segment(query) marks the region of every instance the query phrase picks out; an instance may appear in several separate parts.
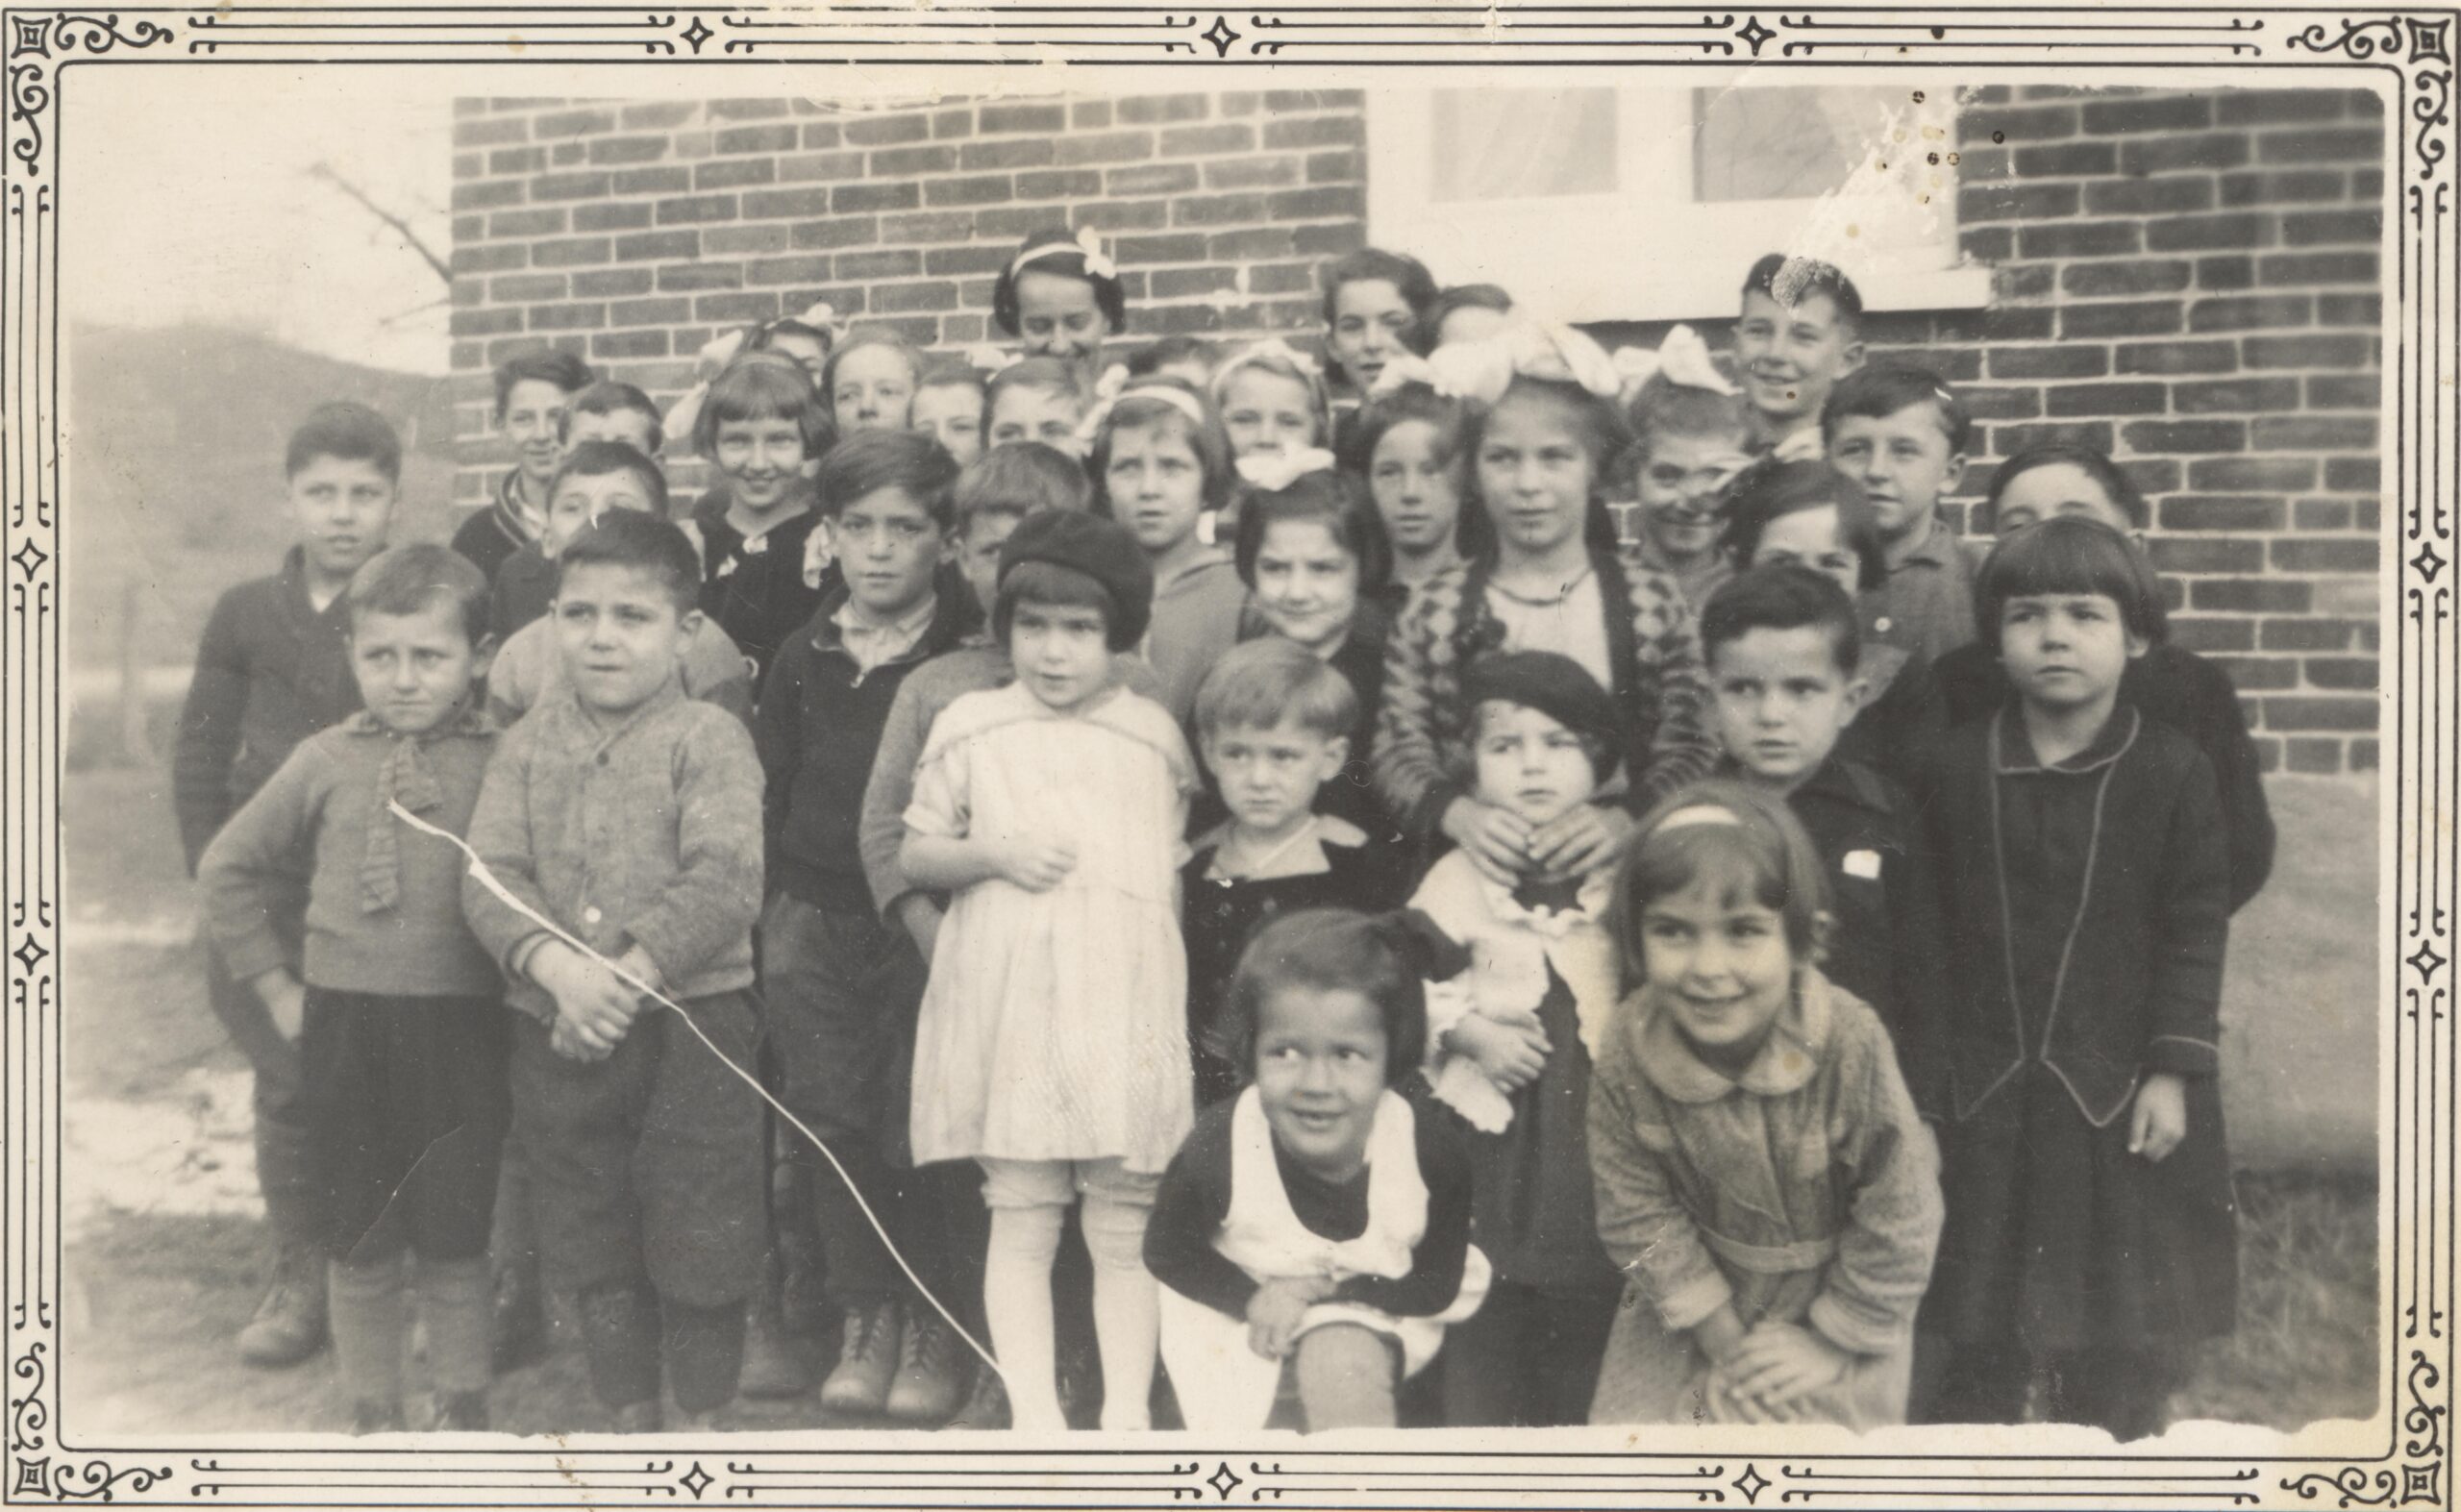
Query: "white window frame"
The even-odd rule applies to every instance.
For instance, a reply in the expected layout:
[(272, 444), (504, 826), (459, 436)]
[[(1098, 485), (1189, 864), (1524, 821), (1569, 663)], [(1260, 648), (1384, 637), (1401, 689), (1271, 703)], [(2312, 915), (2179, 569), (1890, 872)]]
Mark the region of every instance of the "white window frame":
[(1777, 250), (1824, 257), (1846, 269), (1872, 310), (1977, 309), (1990, 301), (1990, 269), (1963, 262), (1955, 235), (1956, 179), (1948, 142), (1921, 180), (1936, 211), (1927, 236), (1865, 246), (1852, 196), (1703, 204), (1693, 201), (1693, 87), (1686, 85), (1618, 86), (1618, 181), (1670, 186), (1666, 195), (1615, 193), (1444, 204), (1430, 201), (1433, 88), (1371, 89), (1367, 95), (1368, 234), (1376, 245), (1406, 250), (1424, 260), (1442, 284), (1495, 283), (1548, 319), (1585, 322), (1731, 319), (1745, 271), (1764, 254)]

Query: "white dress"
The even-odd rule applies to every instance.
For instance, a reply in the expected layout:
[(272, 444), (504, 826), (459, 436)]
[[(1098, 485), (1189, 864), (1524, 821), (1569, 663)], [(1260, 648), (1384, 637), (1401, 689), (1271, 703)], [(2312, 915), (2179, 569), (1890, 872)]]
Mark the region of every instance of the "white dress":
[(1160, 1173), (1192, 1126), (1192, 1078), (1186, 1039), (1186, 972), (1176, 888), (1194, 765), (1178, 728), (1157, 703), (1115, 688), (1078, 712), (1056, 713), (1015, 683), (961, 696), (935, 718), (904, 821), (913, 832), (934, 836), (1035, 837), (1073, 845), (1076, 864), (1059, 885), (1038, 894), (995, 878), (957, 893), (937, 938), (917, 1030), (910, 1130), (916, 1162), (985, 1156), (1044, 1161), (1120, 1158), (1131, 1172)]
[[(1310, 1231), (1297, 1217), (1282, 1184), (1259, 1094), (1253, 1085), (1240, 1092), (1231, 1113), (1231, 1197), (1213, 1247), (1257, 1281), (1304, 1277), (1401, 1278), (1410, 1273), (1415, 1248), (1425, 1234), (1429, 1195), (1417, 1162), (1415, 1115), (1408, 1102), (1389, 1089), (1381, 1095), (1368, 1143), (1368, 1227), (1355, 1238), (1336, 1242)], [(1262, 1427), (1271, 1416), (1283, 1362), (1259, 1356), (1249, 1345), (1248, 1325), (1165, 1286), (1158, 1287), (1160, 1350), (1189, 1430), (1249, 1430)], [(1331, 1324), (1354, 1324), (1393, 1338), (1403, 1348), (1405, 1376), (1414, 1376), (1431, 1361), (1449, 1324), (1467, 1318), (1482, 1303), (1492, 1273), (1475, 1244), (1467, 1250), (1461, 1286), (1452, 1305), (1435, 1317), (1398, 1317), (1362, 1304), (1336, 1301), (1315, 1304), (1303, 1315), (1298, 1334)]]

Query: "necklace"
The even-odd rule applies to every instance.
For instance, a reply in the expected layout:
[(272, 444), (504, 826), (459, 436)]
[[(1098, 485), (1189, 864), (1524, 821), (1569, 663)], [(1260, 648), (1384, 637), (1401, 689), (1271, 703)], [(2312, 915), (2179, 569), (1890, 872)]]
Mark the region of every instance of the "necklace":
[[(1266, 871), (1317, 830), (1318, 817), (1311, 813), (1305, 822), (1272, 850), (1249, 864), (1237, 875), (1225, 875), (1214, 880), (1227, 886), (1243, 880), (1261, 880), (1256, 875)], [(1229, 874), (1231, 869), (1218, 851), (1215, 861), (1215, 867)]]
[(1496, 577), (1489, 577), (1487, 586), (1521, 605), (1543, 607), (1559, 606), (1595, 574), (1595, 564), (1589, 564), (1558, 589), (1543, 594), (1530, 594), (1515, 588)]

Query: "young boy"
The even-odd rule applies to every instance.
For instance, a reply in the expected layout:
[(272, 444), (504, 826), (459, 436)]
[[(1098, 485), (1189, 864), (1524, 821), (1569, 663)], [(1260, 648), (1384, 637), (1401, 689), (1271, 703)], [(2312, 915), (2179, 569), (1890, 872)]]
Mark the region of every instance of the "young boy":
[[(2231, 869), (2230, 904), (2234, 912), (2263, 888), (2273, 864), (2276, 834), (2262, 783), (2261, 767), (2230, 676), (2211, 661), (2165, 638), (2127, 662), (2119, 686), (2122, 700), (2192, 739), (2213, 768), (2226, 825)], [(2150, 512), (2145, 498), (2123, 469), (2098, 451), (2048, 445), (2021, 452), (2000, 463), (1993, 476), (1989, 506), (1995, 531), (2002, 539), (2028, 525), (2053, 517), (2081, 514), (2122, 533), (2141, 556)], [(1950, 653), (1933, 669), (1951, 725), (1987, 714), (2006, 702), (2012, 691), (2000, 659), (1978, 642)]]
[(646, 458), (655, 459), (664, 444), (663, 417), (650, 397), (635, 385), (612, 381), (602, 381), (582, 391), (573, 401), (565, 436), (567, 450), (588, 441), (612, 441), (627, 444)]
[(1897, 363), (1863, 369), (1840, 382), (1821, 413), (1829, 462), (1861, 484), (1878, 518), (1888, 574), (1869, 631), (1927, 663), (1974, 641), (1976, 633), (1970, 566), (1937, 502), (1962, 479), (1973, 427), (1967, 410), (1946, 384), (1927, 372)]
[(1701, 617), (1702, 632), (1726, 774), (1784, 797), (1812, 838), (1828, 877), (1832, 920), (1822, 968), (1834, 983), (1875, 1007), (1890, 1029), (1910, 1082), (1921, 1086), (1921, 1059), (1932, 1050), (1945, 987), (1941, 901), (1915, 808), (1902, 791), (1871, 768), (1835, 754), (1837, 742), (1863, 706), (1855, 604), (1839, 584), (1806, 566), (1773, 566), (1749, 569), (1717, 590)]
[(492, 580), (508, 557), (537, 538), (550, 486), (565, 446), (565, 429), (573, 396), (592, 384), (593, 373), (581, 359), (566, 351), (540, 351), (510, 359), (496, 369), (493, 420), (513, 450), (515, 465), (501, 478), (493, 505), (463, 522), (450, 543)]
[[(508, 561), (494, 587), (495, 613), (510, 620), (527, 606), (511, 603), (510, 592), (542, 593), (548, 601), (514, 629), (498, 631), (503, 637), (487, 683), (487, 711), (500, 726), (509, 728), (563, 686), (565, 667), (555, 626), (546, 619), (557, 588), (555, 553), (603, 518), (619, 511), (662, 519), (666, 495), (661, 473), (645, 457), (621, 443), (594, 441), (579, 445), (557, 477), (534, 568), (519, 555)], [(706, 615), (693, 616), (679, 674), (685, 696), (720, 706), (750, 725), (755, 695), (748, 659), (724, 630)], [(529, 586), (534, 575), (545, 580)]]
[(1082, 511), (1091, 507), (1092, 489), (1082, 465), (1066, 454), (1036, 442), (1011, 442), (991, 449), (959, 475), (953, 494), (957, 524), (957, 562), (985, 618), (996, 595), (998, 562), (1002, 546), (1020, 520), (1042, 508)]
[[(392, 428), (372, 409), (345, 402), (313, 409), (291, 435), (285, 458), (287, 508), (299, 537), (277, 575), (237, 585), (222, 594), (208, 621), (178, 727), (171, 781), (184, 849), (191, 873), (223, 823), (268, 780), (300, 741), (355, 711), (360, 699), (349, 661), (346, 588), (357, 570), (385, 548), (398, 488), (401, 448)], [(233, 978), (207, 941), (208, 997), (215, 1016), (255, 1068), (255, 1156), (276, 1254), (269, 1288), (237, 1342), (242, 1358), (260, 1366), (295, 1364), (322, 1346), (326, 1315), (321, 1254), (307, 1162), (310, 1134), (300, 1120), (297, 1052), (270, 1022), (261, 1002)], [(308, 898), (296, 885), (269, 891), (263, 902), (268, 924), (289, 958), (297, 955)]]
[(940, 441), (959, 466), (969, 466), (981, 457), (984, 447), (985, 381), (972, 366), (960, 360), (948, 360), (927, 368), (916, 387), (908, 421), (912, 428)]
[(1076, 457), (1083, 457), (1087, 448), (1078, 431), (1093, 400), (1074, 365), (1056, 358), (1027, 358), (994, 374), (985, 389), (984, 444), (991, 448), (1017, 441), (1036, 441)]
[[(496, 737), (473, 701), (492, 646), (485, 632), (485, 581), (475, 565), (440, 545), (390, 550), (362, 566), (347, 591), (352, 668), (366, 709), (306, 740), (209, 845), (198, 868), (207, 922), (230, 973), (256, 994), (278, 1031), (298, 1048), (311, 1178), (319, 1203), (335, 1343), (357, 1433), (403, 1428), (402, 1366), (410, 1332), (401, 1259), (410, 1250), (428, 1363), (439, 1392), (437, 1425), (465, 1431), (485, 1428), (492, 1298), (486, 1250), (506, 1108), (503, 981), (461, 918), (462, 855), (448, 843), (411, 830), (385, 807), (395, 802), (451, 834), (465, 830)], [(310, 878), (302, 954), (274, 924), (300, 875)]]
[(1819, 459), (1823, 454), (1821, 416), (1833, 385), (1862, 363), (1863, 350), (1859, 330), (1863, 310), (1860, 292), (1841, 270), (1827, 262), (1772, 253), (1755, 262), (1744, 282), (1734, 345), (1757, 426), (1757, 446), (1774, 451), (1780, 460)]
[(694, 518), (703, 538), (706, 580), (698, 602), (702, 611), (729, 634), (750, 660), (755, 686), (780, 645), (808, 622), (819, 603), (819, 590), (805, 581), (806, 541), (816, 522), (807, 466), (826, 452), (834, 437), (827, 411), (804, 370), (783, 355), (764, 354), (737, 359), (714, 380), (695, 423), (695, 450), (717, 468), (726, 486), (723, 508), (696, 509)]
[(1189, 1032), (1199, 1108), (1234, 1096), (1241, 1083), (1236, 1011), (1227, 996), (1240, 954), (1258, 928), (1280, 912), (1323, 905), (1380, 911), (1395, 903), (1391, 859), (1357, 825), (1315, 810), (1319, 789), (1343, 769), (1358, 701), (1347, 679), (1322, 658), (1291, 641), (1267, 636), (1226, 651), (1200, 686), (1194, 712), (1200, 750), (1229, 817), (1197, 839), (1181, 875), (1188, 973)]
[(1733, 569), (1719, 546), (1722, 495), (1728, 484), (1751, 463), (1752, 422), (1750, 408), (1740, 395), (1653, 379), (1637, 393), (1631, 409), (1636, 438), (1621, 465), (1630, 475), (1638, 530), (1632, 533), (1631, 555), (1638, 564), (1675, 579), (1695, 614)]
[[(959, 472), (938, 441), (918, 432), (869, 431), (849, 435), (824, 459), (817, 481), (820, 525), (843, 576), (808, 625), (777, 654), (762, 690), (756, 731), (764, 778), (768, 900), (760, 925), (764, 1030), (783, 1076), (783, 1101), (831, 1147), (878, 1218), (936, 1296), (957, 1297), (961, 1277), (947, 1273), (948, 1209), (972, 1202), (973, 1168), (943, 1164), (914, 1172), (907, 1153), (906, 1078), (928, 963), (874, 905), (857, 838), (862, 800), (882, 729), (901, 684), (923, 661), (954, 649), (982, 620), (969, 596), (939, 594), (940, 568), (954, 551), (952, 490)], [(957, 1408), (967, 1376), (961, 1346), (931, 1304), (914, 1294), (841, 1181), (797, 1143), (795, 1168), (810, 1182), (831, 1300), (844, 1315), (840, 1360), (821, 1387), (826, 1409), (937, 1425)]]
[[(751, 738), (738, 720), (684, 696), (677, 668), (694, 623), (698, 565), (679, 527), (628, 511), (613, 511), (564, 547), (554, 628), (567, 681), (502, 740), (469, 826), (471, 849), (518, 906), (499, 897), (473, 869), (461, 891), (469, 925), (512, 982), (511, 1082), (517, 1139), (532, 1166), (543, 1261), (552, 1283), (576, 1298), (593, 1387), (626, 1432), (660, 1427), (660, 1366), (684, 1419), (702, 1424), (735, 1394), (748, 1300), (762, 1263), (763, 1104), (730, 1066), (751, 1068), (758, 1040), (751, 941), (761, 893), (761, 769)], [(610, 969), (610, 962), (681, 1006), (682, 1014), (657, 1005)], [(585, 945), (578, 950), (539, 924), (543, 917)]]
[[(580, 438), (569, 448), (547, 491), (548, 504), (538, 538), (509, 557), (496, 573), (490, 598), (490, 630), (501, 642), (546, 613), (553, 601), (556, 583), (555, 558), (569, 539), (609, 508), (629, 508), (664, 519), (669, 499), (663, 474), (646, 452), (626, 441)], [(584, 417), (577, 413), (572, 426), (583, 430)], [(609, 385), (586, 390), (584, 399)]]

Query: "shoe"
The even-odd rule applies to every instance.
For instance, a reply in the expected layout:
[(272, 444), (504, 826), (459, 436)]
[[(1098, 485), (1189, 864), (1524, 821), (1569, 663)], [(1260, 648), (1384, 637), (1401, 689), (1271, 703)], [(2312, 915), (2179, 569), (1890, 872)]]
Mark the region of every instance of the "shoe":
[(809, 1373), (784, 1329), (776, 1303), (765, 1297), (755, 1303), (747, 1322), (737, 1391), (744, 1397), (764, 1400), (789, 1399), (805, 1395), (812, 1386)]
[(493, 1373), (501, 1375), (534, 1362), (545, 1354), (546, 1329), (542, 1293), (534, 1260), (515, 1260), (497, 1269), (494, 1275), (491, 1358)]
[(899, 1356), (899, 1310), (894, 1301), (846, 1309), (839, 1362), (821, 1387), (821, 1404), (831, 1412), (875, 1416), (882, 1410)]
[(305, 1245), (288, 1245), (278, 1253), (271, 1281), (252, 1318), (237, 1337), (237, 1349), (243, 1362), (262, 1368), (289, 1367), (307, 1359), (321, 1350), (327, 1338), (327, 1304), (323, 1258)]
[(897, 1368), (885, 1400), (886, 1415), (902, 1423), (937, 1425), (948, 1420), (957, 1407), (965, 1385), (965, 1363), (957, 1336), (937, 1314), (919, 1314), (907, 1322), (901, 1338)]
[(489, 1425), (487, 1397), (484, 1390), (439, 1393), (435, 1404), (435, 1429), (439, 1431), (480, 1432), (488, 1430)]
[(354, 1402), (351, 1430), (354, 1435), (406, 1431), (406, 1421), (402, 1403), (397, 1400), (389, 1402), (362, 1401)]
[(1011, 1418), (1008, 1402), (1000, 1376), (987, 1366), (976, 1365), (973, 1389), (964, 1403), (950, 1421), (949, 1427), (982, 1430), (996, 1430), (1008, 1427)]
[(613, 1431), (621, 1433), (645, 1433), (663, 1431), (664, 1420), (659, 1400), (653, 1398), (618, 1406), (613, 1411)]

